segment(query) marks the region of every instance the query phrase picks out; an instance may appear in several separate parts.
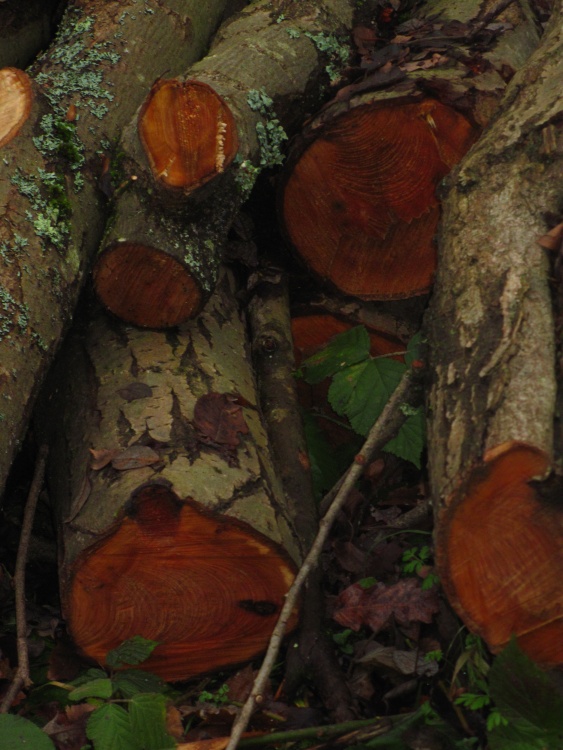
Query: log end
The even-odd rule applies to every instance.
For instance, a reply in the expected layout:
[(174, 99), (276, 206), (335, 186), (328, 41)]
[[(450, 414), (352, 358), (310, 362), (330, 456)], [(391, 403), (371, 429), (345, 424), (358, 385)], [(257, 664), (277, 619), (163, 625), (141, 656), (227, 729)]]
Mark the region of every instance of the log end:
[(238, 152), (238, 138), (235, 120), (226, 102), (208, 85), (198, 81), (181, 81), (175, 79), (158, 81), (153, 87), (140, 112), (138, 130), (154, 178), (163, 186), (171, 191), (180, 191), (183, 195), (191, 193), (227, 169)]
[(550, 466), (549, 457), (535, 446), (512, 442), (500, 446), (486, 456), (484, 465), (472, 471), (468, 479), (450, 499), (438, 525), (436, 552), (441, 581), (451, 603), (471, 630), (484, 638), (494, 653), (504, 648), (514, 633), (523, 650), (536, 661), (547, 666), (563, 666), (563, 506), (559, 497), (556, 502), (545, 500), (540, 489)]
[(2, 104), (0, 111), (0, 149), (16, 136), (27, 119), (30, 113), (33, 96), (31, 81), (28, 75), (22, 70), (11, 67), (0, 69), (0, 100)]
[(99, 298), (107, 310), (126, 322), (142, 327), (158, 329), (176, 326), (193, 317), (199, 312), (204, 301), (203, 291), (188, 268), (166, 252), (144, 245), (125, 241), (115, 243), (107, 247), (98, 258), (93, 273), (94, 287)]
[(466, 152), (476, 138), (476, 130), (461, 114), (433, 99), (425, 99), (417, 102), (357, 106), (324, 125), (316, 138), (294, 162), (284, 185), (281, 202), (282, 224), (289, 241), (308, 268), (343, 292), (366, 300), (407, 298), (429, 292), (436, 265), (434, 237), (440, 214), (436, 186)]
[[(202, 509), (192, 500), (181, 501), (168, 486), (154, 483), (140, 487), (130, 501), (127, 514), (110, 535), (84, 552), (75, 563), (67, 606), (70, 631), (78, 647), (89, 657), (104, 665), (107, 652), (136, 634), (160, 643), (142, 667), (169, 681), (176, 681), (250, 660), (265, 650), (295, 573), (294, 566), (276, 545), (246, 524), (226, 516), (216, 516)], [(295, 611), (289, 621), (289, 630), (296, 625), (298, 615)]]

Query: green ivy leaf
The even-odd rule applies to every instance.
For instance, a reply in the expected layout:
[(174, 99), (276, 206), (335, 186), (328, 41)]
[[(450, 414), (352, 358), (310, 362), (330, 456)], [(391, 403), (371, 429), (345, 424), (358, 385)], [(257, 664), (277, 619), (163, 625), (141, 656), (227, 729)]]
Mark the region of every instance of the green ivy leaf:
[(34, 750), (55, 750), (55, 746), (47, 735), (39, 728), (34, 724), (23, 717), (9, 714), (0, 714), (0, 734), (2, 750), (22, 750), (22, 748), (31, 748)]
[(421, 458), (425, 443), (426, 435), (424, 414), (422, 408), (419, 408), (416, 413), (408, 417), (394, 438), (393, 438), (384, 446), (384, 450), (413, 463), (417, 468), (421, 469)]
[(113, 692), (113, 687), (111, 679), (106, 677), (87, 682), (71, 691), (68, 696), (71, 701), (79, 701), (91, 697), (102, 698), (106, 699), (111, 697)]
[(133, 735), (129, 715), (125, 709), (115, 704), (106, 704), (94, 710), (88, 719), (86, 727), (86, 735), (94, 744), (96, 750), (141, 750), (142, 746), (137, 743)]
[(312, 385), (320, 382), (326, 378), (335, 374), (350, 366), (367, 359), (370, 351), (370, 339), (365, 326), (358, 326), (335, 336), (324, 348), (303, 362), (302, 366), (305, 381)]
[(117, 673), (113, 676), (112, 681), (115, 691), (119, 691), (123, 697), (129, 698), (139, 693), (162, 693), (166, 688), (166, 683), (152, 673), (142, 670), (125, 670)]
[(126, 665), (134, 666), (140, 664), (148, 659), (154, 649), (159, 645), (157, 641), (153, 641), (139, 636), (134, 636), (121, 644), (116, 648), (107, 653), (106, 660), (107, 665), (112, 668), (119, 668)]
[(361, 435), (366, 436), (383, 409), (389, 398), (397, 386), (406, 368), (404, 364), (390, 358), (371, 359), (349, 367), (345, 371), (337, 373), (334, 377), (328, 392), (329, 401), (333, 409), (339, 414), (347, 416), (354, 430)]
[(563, 746), (563, 700), (551, 678), (523, 653), (514, 638), (495, 660), (489, 672), (489, 681), (491, 698), (499, 712), (508, 721), (507, 725), (496, 727), (490, 732), (489, 743), (492, 750), (560, 750)]
[(138, 694), (131, 699), (129, 713), (133, 735), (139, 745), (144, 750), (166, 750), (176, 747), (176, 743), (166, 731), (166, 698), (160, 694)]

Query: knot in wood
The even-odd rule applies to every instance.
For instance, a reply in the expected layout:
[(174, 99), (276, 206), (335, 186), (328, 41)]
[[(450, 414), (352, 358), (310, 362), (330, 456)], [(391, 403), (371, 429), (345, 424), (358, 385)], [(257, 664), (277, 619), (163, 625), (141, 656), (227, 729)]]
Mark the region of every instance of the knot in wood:
[(266, 335), (260, 338), (260, 347), (264, 353), (271, 355), (278, 350), (279, 346), (279, 342), (274, 336), (270, 335)]

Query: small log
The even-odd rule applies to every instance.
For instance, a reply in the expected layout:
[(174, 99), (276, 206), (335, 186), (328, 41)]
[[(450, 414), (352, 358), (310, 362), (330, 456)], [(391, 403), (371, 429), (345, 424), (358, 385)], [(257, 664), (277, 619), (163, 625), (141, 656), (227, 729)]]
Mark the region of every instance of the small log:
[[(360, 82), (346, 87), (307, 124), (300, 141), (296, 141), (286, 167), (280, 197), (281, 224), (290, 246), (309, 271), (340, 291), (366, 300), (399, 299), (429, 292), (436, 267), (434, 238), (441, 213), (436, 190), (442, 179), (473, 145), (505, 89), (505, 79), (538, 44), (530, 13), (510, 14), (510, 22), (475, 67), (467, 48), (494, 8), (495, 2), (448, 5), (430, 0), (419, 12), (425, 33), (398, 36), (397, 41), (373, 56), (375, 71)], [(409, 61), (406, 51), (427, 46), (440, 50), (423, 63)], [(457, 41), (451, 34), (459, 28)]]
[(261, 420), (246, 338), (246, 329), (235, 303), (236, 291), (229, 277), (224, 278), (199, 318), (175, 329), (174, 334), (130, 328), (100, 312), (92, 317), (85, 331), (78, 330), (59, 358), (37, 427), (51, 443), (50, 492), (60, 531), (61, 597), (70, 632), (80, 650), (103, 665), (108, 651), (136, 634), (160, 643), (143, 667), (173, 681), (249, 660), (265, 649), (301, 555), (296, 529), (297, 508), (285, 498), (271, 460), (266, 429)]
[(319, 100), (326, 58), (310, 37), (330, 33), (337, 29), (350, 29), (353, 21), (353, 0), (341, 0), (317, 3), (313, 13), (308, 5), (297, 5), (288, 12), (273, 15), (271, 3), (263, 1), (253, 3), (221, 27), (208, 56), (191, 67), (183, 76), (155, 82), (138, 115), (124, 131), (120, 146), (122, 183), (114, 196), (114, 216), (94, 267), (94, 286), (102, 305), (122, 319), (139, 326), (154, 328), (171, 327), (197, 314), (211, 294), (217, 278), (226, 237), (237, 210), (248, 195), (260, 169), (281, 164), (286, 133), (303, 117), (303, 108)]
[(561, 482), (552, 466), (560, 462), (563, 449), (560, 438), (554, 442), (554, 425), (560, 418), (556, 411), (556, 370), (549, 259), (538, 241), (551, 227), (545, 217), (558, 216), (562, 198), (562, 156), (552, 129), (563, 114), (559, 85), (562, 57), (560, 2), (540, 47), (509, 85), (500, 115), (449, 179), (449, 191), (444, 200), (438, 272), (426, 323), (432, 381), (428, 398), (429, 474), (435, 509), (436, 554), (441, 583), (461, 618), (497, 652), (515, 635), (525, 652), (544, 665), (563, 665), (563, 518)]

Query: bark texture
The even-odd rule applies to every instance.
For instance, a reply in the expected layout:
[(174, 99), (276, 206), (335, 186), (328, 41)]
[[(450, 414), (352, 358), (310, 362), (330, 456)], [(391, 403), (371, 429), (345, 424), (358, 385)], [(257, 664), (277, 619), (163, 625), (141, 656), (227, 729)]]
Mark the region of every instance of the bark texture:
[[(365, 79), (346, 87), (308, 123), (301, 140), (296, 142), (287, 167), (280, 201), (282, 222), (288, 241), (308, 269), (340, 291), (364, 299), (398, 299), (429, 292), (436, 266), (434, 238), (441, 210), (435, 188), (472, 145), (498, 103), (509, 78), (537, 45), (537, 29), (525, 4), (496, 18), (497, 2), (442, 3), (430, 1), (418, 13), (419, 28), (398, 34), (396, 41), (368, 57)], [(487, 29), (493, 17), (497, 22), (496, 36)], [(430, 47), (435, 54), (423, 54)]]
[(104, 198), (98, 187), (103, 151), (110, 148), (141, 102), (150, 84), (167, 69), (177, 73), (203, 54), (225, 3), (217, 0), (203, 4), (186, 0), (172, 0), (168, 3), (104, 2), (77, 0), (68, 5), (56, 39), (30, 70), (35, 96), (30, 115), (16, 137), (0, 150), (0, 378), (3, 437), (0, 447), (0, 489), (4, 486), (6, 475), (23, 436), (37, 390), (73, 312), (80, 287), (104, 229)]
[(541, 480), (551, 468), (555, 397), (554, 334), (549, 283), (549, 260), (537, 239), (547, 231), (550, 212), (557, 216), (563, 196), (563, 152), (559, 127), (563, 113), (561, 93), (563, 37), (560, 3), (541, 46), (510, 84), (498, 117), (449, 180), (450, 189), (444, 200), (437, 280), (427, 319), (432, 379), (428, 402), (430, 478), (435, 505), (437, 553), (441, 579), (448, 596), (469, 627), (484, 637), (494, 651), (503, 647), (515, 632), (522, 647), (541, 663), (563, 663), (563, 509), (559, 500), (544, 503)]
[[(312, 39), (351, 29), (354, 3), (349, 0), (293, 4), (289, 10), (270, 2), (253, 3), (220, 28), (209, 54), (175, 80), (156, 83), (140, 111), (124, 132), (120, 152), (125, 157), (120, 165), (124, 189), (115, 194), (113, 219), (94, 269), (94, 284), (104, 306), (128, 322), (147, 327), (167, 327), (196, 315), (211, 293), (216, 280), (227, 232), (240, 204), (248, 196), (259, 170), (282, 163), (286, 136), (312, 107), (318, 106), (326, 57)], [(169, 311), (167, 300), (173, 298), (174, 309)]]
[(201, 316), (170, 333), (145, 331), (125, 326), (100, 313), (69, 344), (52, 376), (55, 392), (48, 397), (41, 430), (47, 433), (57, 421), (51, 449), (50, 490), (60, 528), (62, 598), (71, 633), (80, 649), (103, 664), (107, 651), (136, 634), (161, 643), (145, 666), (171, 681), (250, 659), (265, 648), (301, 555), (296, 530), (298, 513), (294, 498), (286, 500), (271, 461), (268, 440), (261, 418), (246, 340), (245, 324), (238, 312), (232, 280), (225, 276)]

